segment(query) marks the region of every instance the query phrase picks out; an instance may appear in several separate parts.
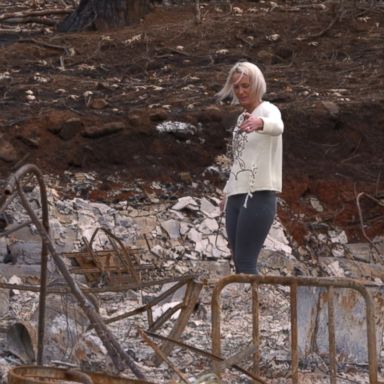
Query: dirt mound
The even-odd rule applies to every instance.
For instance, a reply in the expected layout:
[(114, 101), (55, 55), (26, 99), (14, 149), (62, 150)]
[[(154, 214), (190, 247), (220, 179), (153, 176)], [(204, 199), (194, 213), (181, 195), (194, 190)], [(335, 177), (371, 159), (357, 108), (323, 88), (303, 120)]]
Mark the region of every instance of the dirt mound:
[[(214, 188), (223, 186), (223, 175), (207, 171), (225, 151), (238, 110), (237, 106), (217, 105), (214, 96), (224, 82), (228, 68), (241, 58), (256, 62), (264, 71), (269, 87), (266, 98), (281, 107), (286, 127), (284, 138), (284, 204), (280, 206), (280, 216), (297, 242), (303, 244), (309, 231), (320, 222), (344, 228), (352, 241), (366, 240), (362, 231), (359, 214), (363, 213), (368, 237), (382, 234), (384, 229), (383, 210), (374, 199), (364, 198), (359, 211), (356, 198), (362, 192), (380, 199), (383, 188), (382, 180), (384, 137), (383, 70), (383, 34), (382, 11), (377, 7), (358, 9), (360, 2), (343, 9), (313, 1), (298, 6), (276, 1), (270, 4), (250, 1), (234, 2), (231, 14), (216, 5), (203, 5), (201, 25), (194, 22), (194, 7), (156, 7), (139, 25), (105, 33), (94, 32), (61, 34), (49, 29), (16, 35), (7, 33), (1, 36), (0, 57), (0, 85), (2, 113), (0, 117), (0, 176), (5, 179), (21, 162), (33, 162), (47, 173), (62, 174), (64, 170), (95, 171), (105, 182), (105, 188), (118, 187), (107, 183), (110, 175), (117, 174), (126, 182), (137, 180), (158, 180), (173, 186), (172, 193), (184, 193), (193, 181), (208, 180)], [(321, 202), (321, 210), (313, 204), (314, 197)], [(173, 122), (173, 128), (161, 126), (167, 122)], [(182, 122), (183, 129), (174, 129)]]

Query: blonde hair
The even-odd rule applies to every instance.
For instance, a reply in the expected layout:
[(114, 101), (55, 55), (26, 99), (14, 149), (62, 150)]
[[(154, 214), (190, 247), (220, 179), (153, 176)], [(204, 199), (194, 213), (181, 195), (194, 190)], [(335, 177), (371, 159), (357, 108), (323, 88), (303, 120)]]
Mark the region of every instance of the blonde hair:
[(237, 105), (238, 100), (233, 89), (233, 76), (236, 72), (243, 76), (245, 75), (249, 77), (251, 91), (255, 93), (257, 97), (261, 100), (266, 92), (266, 82), (264, 76), (259, 67), (252, 63), (248, 62), (238, 62), (231, 68), (229, 72), (225, 83), (223, 87), (216, 95), (219, 100), (222, 100), (229, 96), (232, 98), (232, 103)]

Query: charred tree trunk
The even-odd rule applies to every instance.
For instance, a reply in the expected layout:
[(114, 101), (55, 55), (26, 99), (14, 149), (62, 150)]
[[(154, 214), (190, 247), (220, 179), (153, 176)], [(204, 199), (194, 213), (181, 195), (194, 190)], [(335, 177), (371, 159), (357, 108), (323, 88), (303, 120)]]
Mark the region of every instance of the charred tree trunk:
[(75, 32), (87, 30), (108, 30), (118, 28), (136, 23), (149, 11), (149, 0), (81, 0), (76, 10), (57, 25), (58, 32)]

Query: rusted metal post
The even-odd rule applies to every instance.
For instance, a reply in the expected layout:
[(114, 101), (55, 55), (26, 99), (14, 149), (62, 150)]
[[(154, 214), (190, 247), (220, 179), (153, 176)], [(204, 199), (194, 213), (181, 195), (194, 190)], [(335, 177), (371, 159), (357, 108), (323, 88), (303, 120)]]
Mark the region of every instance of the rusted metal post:
[[(39, 302), (38, 330), (37, 353), (37, 364), (43, 364), (44, 342), (45, 328), (45, 319), (47, 287), (47, 273), (48, 249), (46, 241), (42, 237), (41, 264), (40, 289)], [(10, 176), (9, 180), (4, 192), (9, 196), (16, 193), (16, 188), (24, 175), (29, 174), (33, 174), (36, 178), (40, 189), (40, 193), (42, 216), (42, 225), (47, 234), (49, 234), (49, 221), (47, 197), (46, 189), (42, 173), (35, 165), (27, 164), (18, 169), (14, 174)]]
[(260, 374), (260, 344), (259, 309), (259, 305), (258, 286), (257, 282), (252, 282), (252, 300), (253, 322), (252, 337), (253, 343), (256, 349), (253, 355), (253, 369), (255, 374), (258, 375)]
[(331, 285), (328, 289), (328, 327), (329, 349), (329, 354), (330, 374), (330, 378), (331, 384), (336, 384), (336, 349), (335, 326), (334, 302), (334, 289)]
[(361, 289), (360, 292), (363, 296), (365, 298), (366, 304), (367, 331), (368, 347), (369, 374), (370, 382), (372, 384), (378, 384), (378, 365), (376, 349), (376, 326), (374, 312), (374, 304), (372, 299), (367, 289), (363, 287), (365, 289)]
[(290, 291), (291, 313), (291, 359), (292, 381), (294, 384), (298, 384), (298, 331), (297, 308), (297, 283), (293, 280)]
[[(220, 297), (221, 291), (225, 285), (225, 284), (222, 278), (215, 286), (213, 290), (211, 302), (211, 317), (212, 327), (211, 331), (212, 347), (212, 354), (221, 358), (221, 308)], [(215, 359), (212, 363), (212, 368), (215, 373), (220, 377), (220, 363)]]
[[(186, 291), (184, 296), (183, 305), (181, 309), (180, 314), (177, 319), (174, 326), (171, 331), (169, 335), (170, 338), (178, 339), (185, 328), (192, 313), (198, 301), (199, 297), (203, 284), (192, 280), (188, 282)], [(162, 352), (166, 355), (169, 355), (173, 348), (173, 344), (169, 342), (165, 342), (161, 347)], [(154, 360), (154, 364), (158, 365), (162, 362), (155, 355)]]
[(179, 376), (181, 380), (187, 384), (191, 383), (188, 378), (181, 370), (176, 367), (168, 357), (168, 356), (164, 354), (162, 350), (149, 338), (143, 330), (139, 328), (138, 330), (141, 336), (144, 340), (155, 352), (158, 357), (163, 361), (168, 364), (168, 366), (172, 368), (175, 373)]

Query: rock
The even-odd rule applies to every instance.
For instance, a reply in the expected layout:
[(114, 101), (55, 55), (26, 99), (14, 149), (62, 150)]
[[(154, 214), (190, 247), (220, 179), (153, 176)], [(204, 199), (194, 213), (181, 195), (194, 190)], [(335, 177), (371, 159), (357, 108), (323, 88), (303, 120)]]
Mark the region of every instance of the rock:
[(93, 98), (95, 99), (91, 99), (87, 104), (88, 107), (93, 109), (97, 109), (98, 110), (106, 108), (109, 105), (107, 101), (103, 98)]
[(330, 117), (336, 118), (339, 114), (340, 110), (337, 104), (331, 101), (323, 101), (321, 102), (324, 107), (329, 113), (332, 116)]
[(130, 113), (128, 117), (128, 124), (134, 126), (132, 127), (136, 127), (140, 126), (143, 120), (143, 116), (138, 113)]
[(71, 139), (75, 137), (82, 130), (83, 126), (81, 119), (77, 118), (73, 118), (66, 120), (59, 128), (58, 134), (61, 139), (66, 141)]
[(110, 123), (105, 124), (102, 126), (93, 126), (85, 127), (83, 131), (82, 132), (82, 136), (89, 138), (97, 138), (105, 136), (124, 130), (125, 126), (125, 124), (121, 122), (112, 122)]
[(162, 228), (166, 231), (170, 239), (179, 239), (180, 237), (180, 225), (179, 221), (170, 219), (172, 220), (169, 220), (161, 222), (161, 224)]
[[(360, 261), (368, 262), (368, 263), (372, 262), (377, 255), (377, 253), (370, 243), (350, 243), (346, 244), (346, 248), (352, 258), (352, 259)], [(384, 254), (384, 248), (381, 253)]]
[(328, 264), (328, 266), (329, 274), (333, 276), (340, 277), (345, 277), (345, 272), (340, 266), (339, 261), (336, 260)]
[(16, 263), (30, 265), (39, 265), (41, 262), (41, 238), (38, 234), (33, 234), (28, 227), (24, 227), (13, 234), (15, 240), (9, 246), (9, 250), (14, 264)]
[(346, 234), (345, 231), (340, 231), (332, 230), (328, 232), (329, 237), (331, 242), (335, 244), (337, 243), (340, 244), (346, 244), (348, 243), (348, 239)]
[(160, 133), (169, 133), (176, 134), (178, 138), (182, 138), (189, 135), (194, 135), (197, 131), (197, 127), (189, 123), (176, 121), (165, 121), (161, 123), (159, 123), (156, 127), (157, 131)]
[(196, 243), (195, 250), (202, 255), (210, 256), (211, 254), (211, 250), (212, 246), (210, 244), (209, 240), (203, 238), (202, 240)]
[(335, 244), (334, 244), (331, 249), (332, 255), (335, 257), (342, 258), (340, 257), (345, 257), (345, 250), (342, 244), (337, 244), (339, 243)]
[(172, 209), (177, 210), (189, 209), (192, 210), (198, 210), (198, 205), (195, 199), (190, 196), (186, 196), (179, 199), (177, 203), (173, 206), (172, 205)]
[(11, 143), (6, 140), (1, 136), (0, 137), (0, 159), (6, 162), (15, 162), (18, 158), (17, 152), (15, 148)]
[(203, 234), (210, 234), (218, 230), (219, 228), (217, 221), (214, 219), (207, 218), (203, 220), (198, 227), (198, 230)]
[(206, 216), (210, 218), (216, 218), (220, 216), (221, 214), (220, 208), (216, 205), (212, 204), (207, 198), (203, 197), (200, 201), (200, 209), (202, 213)]
[(192, 228), (188, 233), (187, 237), (188, 237), (189, 240), (197, 244), (197, 243), (201, 242), (202, 238), (202, 234), (199, 232), (194, 228)]
[(161, 122), (167, 120), (169, 117), (169, 113), (166, 109), (162, 108), (158, 108), (158, 109), (151, 110), (149, 113), (149, 117), (151, 121), (157, 122)]
[(17, 134), (17, 138), (25, 144), (30, 147), (37, 148), (39, 147), (41, 138), (40, 137), (39, 133), (35, 129), (31, 131), (26, 130), (24, 129), (20, 129)]
[(320, 202), (317, 198), (311, 196), (309, 200), (311, 205), (317, 212), (323, 212), (324, 210), (324, 209)]
[(292, 250), (288, 240), (284, 231), (284, 227), (278, 219), (275, 219), (263, 246), (275, 251), (281, 251), (287, 254), (291, 254)]
[(189, 172), (179, 172), (178, 175), (180, 179), (181, 180), (186, 183), (191, 183), (193, 179), (191, 173)]
[(200, 113), (198, 116), (199, 121), (204, 122), (202, 123), (216, 121), (221, 122), (223, 118), (223, 113), (221, 109), (218, 106), (214, 105), (210, 105), (202, 111)]

